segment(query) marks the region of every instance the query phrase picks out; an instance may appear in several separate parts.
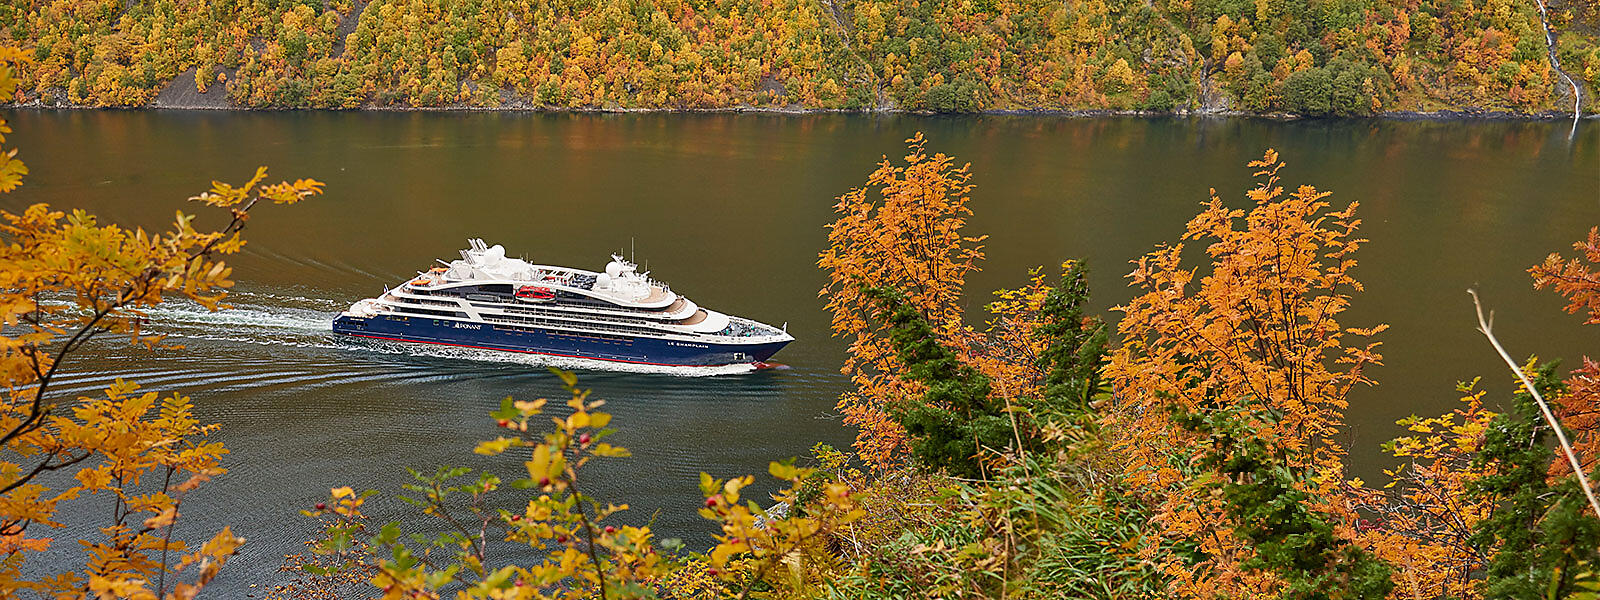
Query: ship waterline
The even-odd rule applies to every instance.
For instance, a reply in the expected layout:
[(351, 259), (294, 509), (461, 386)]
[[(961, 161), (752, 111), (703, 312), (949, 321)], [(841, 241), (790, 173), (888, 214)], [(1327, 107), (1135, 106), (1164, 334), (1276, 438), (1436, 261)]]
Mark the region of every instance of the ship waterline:
[(474, 239), (460, 259), (423, 273), (376, 298), (360, 300), (334, 320), (333, 332), (357, 337), (664, 366), (723, 366), (741, 364), (761, 365), (794, 339), (784, 329), (704, 308), (641, 272), (630, 262), (615, 254), (602, 272), (535, 264), (506, 256), (503, 248)]

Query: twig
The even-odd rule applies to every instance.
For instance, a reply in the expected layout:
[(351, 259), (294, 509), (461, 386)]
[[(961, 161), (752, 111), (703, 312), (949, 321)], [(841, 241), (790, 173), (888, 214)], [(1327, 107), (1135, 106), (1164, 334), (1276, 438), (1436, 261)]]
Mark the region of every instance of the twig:
[(1478, 296), (1475, 290), (1469, 288), (1468, 292), (1473, 298), (1479, 325), (1478, 330), (1483, 333), (1501, 357), (1516, 375), (1525, 388), (1532, 396), (1541, 410), (1544, 418), (1554, 431), (1565, 456), (1569, 462), (1596, 516), (1600, 518), (1600, 505), (1586, 476), (1582, 465), (1576, 455), (1561, 426), (1552, 413), (1548, 405), (1520, 367), (1514, 361), (1492, 333), (1492, 314), (1486, 319)]

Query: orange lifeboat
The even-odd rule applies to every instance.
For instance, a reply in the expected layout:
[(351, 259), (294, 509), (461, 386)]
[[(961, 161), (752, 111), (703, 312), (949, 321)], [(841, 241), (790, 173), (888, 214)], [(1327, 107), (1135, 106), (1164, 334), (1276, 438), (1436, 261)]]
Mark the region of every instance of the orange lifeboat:
[(555, 299), (555, 291), (547, 287), (546, 286), (523, 286), (516, 291), (515, 296), (520, 299), (526, 300), (537, 301), (551, 300)]

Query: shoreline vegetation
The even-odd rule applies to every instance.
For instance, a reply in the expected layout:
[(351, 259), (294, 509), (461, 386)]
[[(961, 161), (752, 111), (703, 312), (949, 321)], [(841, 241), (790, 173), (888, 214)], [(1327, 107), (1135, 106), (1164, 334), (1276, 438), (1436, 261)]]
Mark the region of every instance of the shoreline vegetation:
[[(282, 560), (283, 584), (259, 591), (271, 599), (681, 600), (1164, 598), (1280, 598), (1285, 600), (1600, 599), (1600, 508), (1584, 470), (1600, 471), (1600, 363), (1586, 357), (1570, 371), (1532, 357), (1520, 365), (1500, 348), (1473, 292), (1479, 327), (1523, 386), (1508, 397), (1479, 388), (1481, 377), (1457, 385), (1454, 411), (1397, 421), (1406, 431), (1381, 447), (1399, 463), (1371, 484), (1348, 472), (1350, 395), (1374, 384), (1388, 324), (1356, 320), (1349, 309), (1362, 302), (1356, 255), (1365, 245), (1358, 202), (1283, 177), (1285, 163), (1271, 148), (1245, 165), (1256, 182), (1242, 196), (1212, 191), (1175, 242), (1149, 245), (1125, 279), (1133, 292), (1113, 326), (1089, 309), (1088, 266), (1074, 258), (1011, 275), (1018, 288), (995, 290), (980, 326), (966, 315), (989, 236), (969, 229), (975, 188), (969, 164), (930, 148), (918, 132), (897, 160), (884, 154), (864, 183), (839, 195), (816, 264), (828, 281), (818, 292), (835, 337), (850, 341), (840, 370), (852, 381), (834, 407), (857, 438), (848, 453), (817, 443), (809, 457), (770, 462), (774, 509), (762, 507), (755, 476), (699, 473), (700, 502), (670, 509), (703, 517), (714, 542), (702, 552), (658, 535), (656, 520), (595, 494), (594, 472), (631, 453), (607, 439), (621, 427), (572, 373), (557, 371), (566, 401), (504, 399), (485, 419), (473, 455), (500, 461), (509, 477), (463, 467), (412, 470), (400, 493), (338, 486), (298, 513), (315, 521), (322, 534)], [(278, 559), (239, 551), (247, 541), (225, 526), (213, 534), (176, 526), (197, 488), (229, 471), (228, 450), (180, 392), (147, 392), (119, 377), (98, 396), (80, 395), (66, 384), (90, 366), (79, 357), (91, 338), (155, 349), (165, 338), (144, 328), (152, 308), (180, 297), (217, 311), (234, 283), (226, 258), (245, 249), (241, 233), (251, 216), (323, 194), (325, 184), (308, 178), (271, 184), (265, 166), (241, 186), (218, 182), (189, 200), (230, 219), (209, 232), (180, 210), (168, 231), (126, 228), (45, 204), (0, 213), (0, 314), (8, 325), (0, 338), (0, 589), (0, 596), (193, 599), (234, 561)], [(1587, 325), (1600, 324), (1600, 226), (1566, 254), (1554, 253), (1526, 270), (1535, 289), (1553, 289)], [(29, 167), (0, 146), (0, 195), (22, 186)], [(0, 100), (8, 99), (21, 53), (0, 43)], [(402, 427), (407, 444), (436, 442)]]
[(246, 109), (476, 110), (603, 112), (830, 112), (940, 114), (1375, 116), (1398, 118), (1553, 118), (1600, 112), (1600, 4), (1567, 0), (1545, 4), (1524, 0), (1095, 0), (1057, 4), (1040, 0), (698, 0), (559, 1), (535, 4), (510, 0), (231, 0), (217, 1), (20, 0), (0, 7), (0, 41), (23, 49), (15, 106)]
[[(741, 106), (709, 108), (532, 107), (422, 106), (375, 106), (352, 108), (273, 107), (257, 108), (234, 106), (152, 104), (147, 106), (121, 107), (82, 105), (50, 105), (35, 102), (5, 104), (0, 107), (17, 110), (87, 110), (252, 112), (399, 113), (412, 112), (435, 113), (510, 113), (614, 115), (643, 114), (697, 115), (702, 114), (834, 115), (923, 116), (1000, 116), (1090, 118), (1142, 118), (1167, 117), (1190, 118), (1249, 118), (1288, 121), (1322, 118), (1322, 116), (1291, 113), (1256, 113), (1244, 111), (1212, 110), (1155, 111), (1098, 109), (1004, 109), (957, 113), (944, 113), (895, 109), (830, 109), (826, 108)], [(1392, 111), (1343, 118), (1402, 121), (1571, 121), (1572, 113), (1555, 110), (1524, 112), (1474, 108), (1426, 111)], [(1576, 117), (1581, 120), (1600, 120), (1600, 113), (1585, 113)]]

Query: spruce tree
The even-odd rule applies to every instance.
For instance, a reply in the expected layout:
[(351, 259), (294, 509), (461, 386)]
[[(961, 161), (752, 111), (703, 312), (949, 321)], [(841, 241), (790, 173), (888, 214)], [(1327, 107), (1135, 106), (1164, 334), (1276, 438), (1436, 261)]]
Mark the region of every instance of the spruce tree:
[[(1552, 485), (1547, 477), (1552, 460), (1559, 460), (1549, 443), (1550, 430), (1532, 396), (1524, 391), (1516, 394), (1510, 411), (1495, 417), (1486, 433), (1476, 466), (1489, 466), (1488, 473), (1472, 483), (1468, 491), (1480, 498), (1490, 499), (1496, 505), (1490, 515), (1479, 523), (1471, 541), (1480, 548), (1495, 550), (1485, 566), (1484, 598), (1527, 600), (1567, 597), (1578, 590), (1575, 579), (1584, 564), (1595, 565), (1600, 558), (1600, 522), (1591, 513), (1574, 476), (1568, 476)], [(1536, 366), (1532, 379), (1540, 394), (1550, 398), (1563, 390), (1555, 374), (1556, 362)]]
[(1244, 568), (1272, 572), (1284, 583), (1278, 597), (1288, 600), (1382, 600), (1394, 588), (1391, 565), (1359, 546), (1336, 535), (1327, 516), (1312, 509), (1318, 499), (1303, 488), (1312, 475), (1293, 468), (1277, 457), (1281, 449), (1260, 434), (1271, 429), (1276, 416), (1265, 410), (1229, 408), (1177, 414), (1174, 419), (1185, 429), (1208, 436), (1209, 443), (1199, 465), (1217, 470), (1223, 477), (1214, 485), (1221, 492), (1227, 517), (1234, 527), (1233, 534), (1253, 546), (1256, 555), (1241, 564)]
[(1013, 444), (1012, 429), (1002, 403), (990, 397), (990, 379), (962, 361), (941, 341), (926, 318), (907, 302), (902, 292), (888, 288), (872, 288), (866, 293), (879, 302), (880, 312), (890, 329), (890, 339), (905, 370), (902, 377), (925, 385), (926, 392), (921, 399), (904, 401), (891, 408), (891, 414), (910, 435), (913, 454), (921, 464), (934, 469), (945, 468), (953, 475), (970, 478), (984, 477), (983, 467), (979, 455), (983, 448), (1004, 448)]
[(1045, 380), (1044, 396), (1049, 409), (1056, 412), (1074, 414), (1087, 412), (1089, 400), (1101, 387), (1100, 371), (1106, 359), (1108, 329), (1099, 317), (1085, 317), (1084, 308), (1089, 299), (1088, 268), (1082, 261), (1069, 261), (1060, 283), (1048, 293), (1041, 307), (1042, 324), (1036, 334), (1049, 343), (1039, 358), (1039, 365), (1048, 370)]

